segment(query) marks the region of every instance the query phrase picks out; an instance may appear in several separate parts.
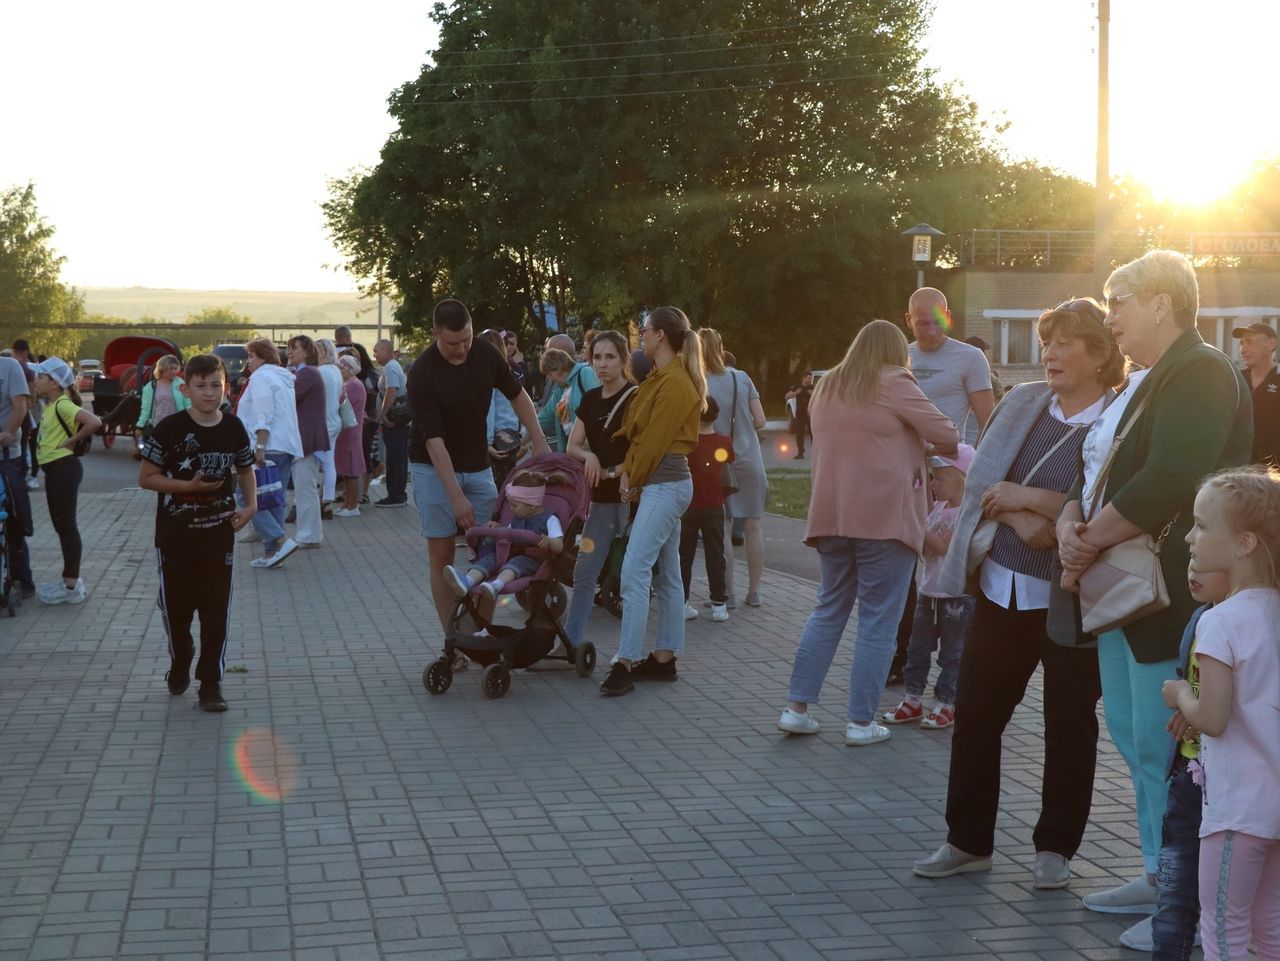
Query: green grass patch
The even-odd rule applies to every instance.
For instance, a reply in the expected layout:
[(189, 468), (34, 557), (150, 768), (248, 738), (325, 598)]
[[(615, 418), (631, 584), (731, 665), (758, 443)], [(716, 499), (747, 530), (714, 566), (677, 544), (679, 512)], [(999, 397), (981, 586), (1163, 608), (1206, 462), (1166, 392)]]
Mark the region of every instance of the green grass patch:
[(811, 474), (807, 471), (788, 468), (773, 468), (768, 471), (769, 485), (769, 510), (775, 513), (794, 518), (807, 519), (811, 493)]

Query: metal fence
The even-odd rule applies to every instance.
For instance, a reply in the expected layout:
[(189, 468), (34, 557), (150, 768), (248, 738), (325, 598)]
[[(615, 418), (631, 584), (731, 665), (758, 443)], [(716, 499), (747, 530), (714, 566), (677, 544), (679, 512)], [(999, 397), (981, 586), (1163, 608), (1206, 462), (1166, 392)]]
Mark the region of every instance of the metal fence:
[[(1095, 232), (1087, 230), (1029, 230), (975, 229), (960, 241), (960, 264), (1020, 268), (1051, 268), (1063, 271), (1089, 272), (1093, 266)], [(1192, 252), (1192, 235), (1187, 233), (1126, 231), (1113, 233), (1111, 237), (1111, 256), (1113, 261), (1122, 262), (1132, 259), (1155, 247)]]

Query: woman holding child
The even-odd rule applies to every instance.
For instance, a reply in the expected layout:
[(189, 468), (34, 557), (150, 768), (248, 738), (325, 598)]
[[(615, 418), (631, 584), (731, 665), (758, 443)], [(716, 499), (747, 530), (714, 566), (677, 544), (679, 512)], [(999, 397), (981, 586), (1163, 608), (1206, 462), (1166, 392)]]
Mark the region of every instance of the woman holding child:
[[(639, 499), (622, 570), (623, 612), (619, 650), (601, 689), (605, 695), (624, 695), (634, 689), (633, 679), (674, 681), (677, 677), (676, 658), (684, 649), (684, 596), (679, 559), (681, 519), (692, 499), (692, 481), (687, 458), (697, 445), (700, 416), (705, 404), (706, 386), (700, 341), (682, 310), (667, 306), (652, 310), (640, 330), (642, 350), (653, 361), (654, 371), (633, 396), (620, 432), (631, 442), (620, 473), (620, 495), (625, 502)], [(650, 606), (660, 618), (654, 652), (641, 662)], [(651, 584), (655, 589), (651, 603), (649, 595)]]
[(1053, 548), (1052, 526), (1075, 479), (1081, 444), (1123, 375), (1123, 362), (1095, 301), (1072, 300), (1042, 314), (1037, 327), (1046, 380), (1012, 388), (990, 418), (969, 468), (960, 514), (942, 570), (941, 587), (945, 594), (976, 594), (976, 605), (961, 657), (946, 811), (949, 838), (935, 853), (916, 862), (915, 874), (935, 878), (990, 868), (999, 798), (1002, 735), (1037, 666), (1044, 670), (1044, 742), (1043, 805), (1033, 836), (1037, 852), (1032, 881), (1037, 888), (1063, 888), (1070, 878), (1069, 862), (1080, 844), (1090, 811), (1098, 732), (1096, 703), (1100, 695), (1096, 653), (1088, 648), (1059, 646), (1050, 639), (1046, 626)]
[(902, 332), (889, 321), (874, 320), (860, 331), (841, 362), (820, 380), (809, 406), (815, 444), (806, 543), (818, 550), (822, 572), (816, 608), (803, 629), (791, 676), (788, 704), (776, 726), (788, 734), (817, 734), (820, 727), (807, 708), (819, 700), (819, 692), (856, 600), (859, 612), (844, 743), (856, 747), (888, 740), (891, 731), (875, 721), (876, 708), (894, 650), (895, 632), (924, 540), (927, 505), (926, 443), (939, 455), (955, 455), (959, 436), (952, 422), (929, 401), (908, 369), (908, 345)]

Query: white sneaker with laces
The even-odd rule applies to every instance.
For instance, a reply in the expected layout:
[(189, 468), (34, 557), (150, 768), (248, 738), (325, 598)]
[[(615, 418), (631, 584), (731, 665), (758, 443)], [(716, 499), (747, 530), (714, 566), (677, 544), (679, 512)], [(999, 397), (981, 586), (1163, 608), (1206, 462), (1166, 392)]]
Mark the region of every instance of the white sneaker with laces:
[(846, 723), (845, 742), (847, 746), (865, 746), (881, 742), (889, 739), (891, 735), (890, 729), (874, 721), (866, 725), (862, 725), (852, 722)]
[(29, 476), (26, 480), (26, 485), (29, 490), (39, 490), (39, 481), (37, 477), (33, 476)]
[(333, 511), (333, 516), (346, 518), (349, 517), (357, 517), (362, 515), (359, 507), (349, 509), (345, 508), (338, 508)]
[(686, 603), (684, 610), (684, 617), (686, 621), (695, 619), (699, 617), (699, 612), (690, 605)]
[(726, 622), (729, 618), (729, 614), (726, 605), (722, 603), (719, 604), (713, 603), (711, 619), (715, 622)]
[(820, 729), (820, 723), (807, 712), (801, 713), (788, 708), (782, 712), (777, 725), (778, 729), (788, 734), (817, 734)]
[(37, 598), (46, 605), (69, 604), (78, 604), (83, 602), (87, 596), (84, 581), (80, 577), (73, 588), (68, 588), (63, 580), (59, 580), (41, 585), (37, 590)]

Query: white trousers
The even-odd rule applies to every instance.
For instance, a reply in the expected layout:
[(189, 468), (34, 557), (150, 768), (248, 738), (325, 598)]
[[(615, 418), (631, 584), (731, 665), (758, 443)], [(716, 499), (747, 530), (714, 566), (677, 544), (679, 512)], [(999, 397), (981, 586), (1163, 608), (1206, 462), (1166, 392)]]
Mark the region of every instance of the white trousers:
[(312, 454), (295, 460), (293, 464), (292, 476), (295, 492), (296, 520), (296, 540), (300, 543), (321, 543), (323, 539), (321, 515), (321, 503), (319, 486), (321, 481), (321, 465), (316, 455)]

